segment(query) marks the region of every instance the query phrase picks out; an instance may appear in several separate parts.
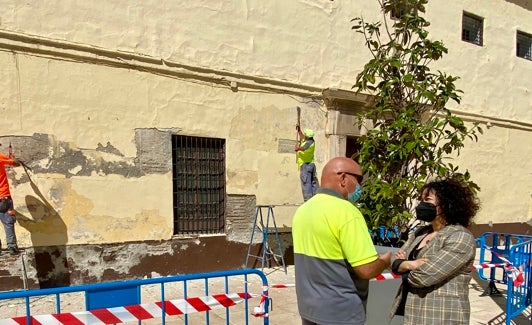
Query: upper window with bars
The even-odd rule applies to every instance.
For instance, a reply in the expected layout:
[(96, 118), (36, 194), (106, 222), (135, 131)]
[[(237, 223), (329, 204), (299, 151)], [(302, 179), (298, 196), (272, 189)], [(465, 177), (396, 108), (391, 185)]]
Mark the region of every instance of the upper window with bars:
[(532, 35), (523, 32), (517, 31), (516, 36), (516, 54), (517, 56), (528, 60), (532, 60)]
[(464, 12), (462, 20), (462, 40), (468, 42), (481, 46), (483, 45), (483, 18)]

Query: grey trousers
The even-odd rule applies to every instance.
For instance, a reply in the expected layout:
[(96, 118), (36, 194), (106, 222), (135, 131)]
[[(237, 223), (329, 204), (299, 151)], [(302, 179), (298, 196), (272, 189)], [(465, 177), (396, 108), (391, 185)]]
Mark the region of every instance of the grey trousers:
[(318, 187), (318, 183), (316, 171), (316, 167), (314, 163), (304, 163), (300, 168), (300, 176), (302, 192), (304, 200), (305, 202), (312, 197), (316, 192)]
[[(8, 214), (7, 211), (13, 208), (13, 202), (11, 198), (8, 198), (7, 206), (7, 210), (3, 211), (3, 208), (0, 212), (0, 220), (3, 225), (5, 230), (7, 247), (9, 248), (14, 247), (12, 248), (17, 248), (17, 239), (15, 233), (14, 226), (16, 221), (15, 217)], [(1, 242), (0, 247), (1, 249)]]

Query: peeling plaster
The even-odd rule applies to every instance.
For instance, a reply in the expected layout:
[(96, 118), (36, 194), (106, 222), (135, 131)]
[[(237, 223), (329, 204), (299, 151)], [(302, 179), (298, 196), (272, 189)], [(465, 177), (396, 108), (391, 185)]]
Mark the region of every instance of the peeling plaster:
[(98, 143), (98, 147), (95, 149), (98, 151), (100, 151), (112, 154), (123, 157), (124, 156), (120, 151), (110, 144), (110, 142), (107, 142), (106, 146), (104, 148), (101, 143)]
[[(165, 140), (170, 142), (169, 131), (137, 129), (136, 140), (142, 143), (137, 143), (138, 153), (155, 161), (152, 165), (161, 164), (156, 168), (141, 168), (142, 160), (140, 156), (134, 157), (126, 157), (108, 141), (104, 147), (100, 142), (95, 149), (78, 148), (72, 143), (56, 140), (53, 135), (43, 134), (35, 134), (31, 136), (10, 136), (0, 137), (0, 147), (5, 148), (12, 143), (17, 157), (30, 166), (35, 174), (57, 174), (69, 178), (76, 176), (110, 175), (114, 174), (123, 176), (127, 178), (134, 177), (140, 177), (149, 173), (166, 173), (170, 171), (171, 165), (168, 164), (166, 156), (161, 156), (159, 148)], [(21, 178), (18, 182), (28, 182), (28, 178)], [(143, 146), (142, 141), (149, 146)]]
[[(139, 240), (157, 238), (168, 238), (168, 231), (172, 226), (162, 212), (158, 209), (143, 209), (141, 202), (138, 198), (135, 205), (127, 205), (135, 209), (140, 208), (135, 215), (135, 210), (122, 214), (124, 202), (112, 203), (111, 210), (106, 202), (109, 198), (105, 193), (112, 191), (120, 197), (129, 197), (128, 188), (123, 185), (132, 182), (138, 188), (137, 178), (149, 176), (144, 182), (156, 184), (158, 179), (166, 180), (166, 176), (171, 170), (171, 150), (160, 150), (165, 144), (170, 148), (171, 134), (154, 129), (137, 129), (135, 139), (138, 151), (138, 157), (126, 157), (108, 141), (104, 147), (100, 142), (95, 149), (79, 148), (72, 143), (58, 140), (52, 135), (36, 133), (32, 136), (8, 136), (0, 137), (0, 149), (7, 148), (11, 143), (16, 157), (26, 163), (31, 169), (8, 168), (7, 172), (15, 199), (15, 207), (20, 228), (16, 229), (20, 236), (19, 247), (35, 246), (65, 245), (69, 243), (101, 243), (122, 241), (127, 230), (127, 238)], [(100, 191), (101, 186), (107, 187), (104, 191)], [(146, 223), (151, 226), (147, 232)], [(149, 160), (149, 167), (144, 163)]]
[(82, 170), (82, 166), (77, 166), (69, 170), (69, 173), (75, 175), (79, 173), (79, 170), (80, 172)]

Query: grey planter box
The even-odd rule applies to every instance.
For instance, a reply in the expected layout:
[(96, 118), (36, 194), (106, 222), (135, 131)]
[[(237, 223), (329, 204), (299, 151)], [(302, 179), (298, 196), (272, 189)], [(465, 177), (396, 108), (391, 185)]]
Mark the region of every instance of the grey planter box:
[[(370, 281), (370, 288), (367, 307), (367, 325), (387, 325), (385, 324), (398, 325), (403, 324), (403, 317), (399, 316), (395, 316), (389, 324), (388, 321), (388, 317), (391, 306), (398, 289), (401, 283), (401, 279), (389, 279), (391, 280), (374, 281)], [(376, 246), (378, 252), (383, 253), (387, 251), (392, 251), (392, 255), (400, 249), (394, 247)], [(384, 272), (391, 272), (389, 269)]]

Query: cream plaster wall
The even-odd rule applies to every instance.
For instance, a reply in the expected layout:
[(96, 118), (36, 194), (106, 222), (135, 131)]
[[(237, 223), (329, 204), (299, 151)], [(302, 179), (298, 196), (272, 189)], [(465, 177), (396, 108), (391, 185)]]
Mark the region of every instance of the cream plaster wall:
[(309, 85), (350, 88), (356, 71), (360, 70), (360, 61), (369, 58), (369, 53), (355, 50), (362, 48), (361, 37), (351, 31), (351, 19), (362, 13), (370, 19), (378, 17), (377, 3), (372, 1), (332, 1), (328, 0), (268, 1), (254, 0), (236, 1), (187, 0), (178, 2), (165, 0), (127, 1), (128, 0), (86, 2), (81, 0), (22, 2), (14, 0), (0, 0), (2, 9), (0, 28), (24, 33), (106, 48), (138, 53), (190, 65), (287, 80)]
[[(460, 105), (453, 104), (459, 110), (478, 113), (490, 117), (495, 117), (532, 123), (532, 102), (531, 89), (532, 63), (528, 60), (516, 57), (515, 53), (516, 31), (532, 34), (532, 21), (531, 17), (532, 3), (528, 1), (483, 0), (485, 1), (430, 1), (430, 5), (426, 19), (431, 22), (430, 31), (433, 39), (442, 40), (449, 49), (449, 53), (443, 57), (436, 67), (441, 70), (460, 77), (457, 86), (464, 91)], [(461, 41), (461, 29), (462, 15), (464, 11), (484, 18), (483, 47)], [(521, 3), (526, 4), (527, 8), (520, 6), (514, 3)]]
[(461, 168), (468, 169), (481, 189), (479, 196), (481, 203), (481, 209), (475, 221), (480, 224), (497, 223), (528, 222), (532, 221), (528, 202), (532, 193), (532, 149), (530, 145), (531, 136), (530, 131), (512, 130), (496, 126), (488, 127), (484, 126), (484, 132), (477, 144), (469, 143), (462, 152), (457, 162)]
[[(483, 207), (477, 216), (476, 223), (485, 223), (530, 222), (532, 218), (527, 203), (532, 192), (532, 137), (531, 133), (532, 117), (532, 62), (515, 56), (516, 31), (532, 33), (532, 3), (528, 1), (509, 1), (488, 0), (484, 1), (431, 1), (426, 19), (431, 22), (430, 31), (433, 39), (441, 39), (450, 51), (438, 64), (436, 68), (460, 77), (456, 85), (464, 92), (460, 105), (452, 103), (450, 107), (458, 111), (480, 115), (486, 118), (472, 118), (483, 123), (484, 134), (479, 137), (478, 143), (472, 143), (463, 150), (457, 162), (462, 167), (469, 170), (481, 188), (479, 195)], [(461, 19), (464, 11), (484, 18), (483, 47), (461, 41)]]
[[(50, 39), (54, 42), (96, 47), (118, 53), (129, 52), (193, 68), (209, 74), (231, 73), (236, 78), (250, 76), (297, 85), (310, 96), (239, 87), (237, 91), (208, 81), (64, 59), (57, 60), (53, 55), (29, 55), (22, 50), (15, 53), (0, 39), (0, 100), (2, 135), (48, 134), (81, 150), (94, 160), (116, 160), (131, 165), (136, 155), (135, 130), (141, 128), (169, 129), (183, 134), (227, 139), (227, 192), (231, 194), (256, 194), (258, 204), (278, 204), (277, 224), (289, 226), (292, 212), (301, 201), (297, 167), (293, 153), (277, 153), (280, 139), (295, 139), (296, 106), (302, 106), (302, 125), (316, 130), (318, 171), (335, 152), (337, 137), (325, 137), (326, 109), (316, 89), (333, 88), (350, 89), (357, 74), (369, 57), (361, 36), (351, 30), (351, 19), (362, 14), (369, 22), (379, 18), (376, 1), (307, 0), (291, 1), (154, 1), (37, 1), (27, 2), (0, 0), (0, 31)], [(532, 62), (515, 57), (515, 30), (532, 33), (531, 8), (516, 5), (513, 1), (489, 0), (481, 2), (431, 0), (427, 12), (432, 38), (442, 39), (450, 51), (436, 67), (460, 77), (459, 86), (464, 92), (462, 104), (453, 106), (454, 110), (481, 115), (470, 117), (491, 125), (477, 143), (464, 149), (458, 163), (469, 170), (482, 189), (483, 208), (477, 223), (530, 221), (531, 167), (532, 98), (530, 94)], [(68, 244), (167, 239), (172, 234), (171, 174), (149, 175), (138, 178), (99, 174), (89, 178), (36, 175), (35, 182), (61, 217), (44, 226), (35, 219), (16, 229), (22, 245), (63, 243)], [(460, 41), (462, 9), (485, 18), (484, 46), (480, 47)], [(24, 213), (25, 194), (30, 191), (29, 183), (13, 189), (17, 209)], [(123, 156), (106, 155), (93, 149), (109, 141)], [(53, 222), (69, 230), (66, 237), (56, 237)], [(49, 228), (39, 234), (29, 231), (40, 225)]]
[[(299, 202), (300, 191), (294, 153), (276, 154), (279, 139), (295, 139), (296, 105), (302, 105), (299, 98), (259, 93), (233, 92), (228, 89), (120, 69), (81, 63), (66, 62), (4, 52), (0, 54), (2, 77), (11, 91), (0, 95), (6, 109), (4, 134), (17, 134), (24, 135), (36, 133), (53, 134), (56, 138), (70, 143), (92, 160), (119, 161), (130, 165), (136, 153), (134, 141), (135, 128), (179, 129), (183, 134), (227, 138), (227, 192), (233, 194), (257, 194), (259, 204), (283, 204)], [(152, 240), (171, 238), (172, 232), (171, 174), (150, 175), (139, 178), (126, 178), (121, 176), (96, 174), (89, 178), (80, 176), (67, 179), (62, 175), (33, 175), (33, 180), (46, 199), (55, 198), (51, 204), (60, 217), (44, 215), (42, 219), (34, 219), (27, 209), (25, 196), (33, 193), (30, 184), (11, 186), (17, 209), (22, 215), (18, 229), (20, 246), (121, 242), (128, 240)], [(318, 145), (325, 146), (321, 130), (325, 113), (319, 105), (306, 105), (302, 117), (302, 124), (317, 129)], [(109, 142), (125, 155), (121, 157), (95, 151), (96, 144)], [(278, 217), (280, 225), (288, 223), (281, 212)], [(18, 178), (25, 177), (23, 170), (15, 169)], [(318, 153), (317, 162), (322, 163), (325, 157)], [(50, 162), (46, 160), (39, 163), (44, 167)], [(73, 167), (73, 173), (82, 168)], [(292, 213), (284, 213), (286, 219)]]
[[(290, 1), (181, 1), (177, 4), (171, 1), (98, 1), (89, 3), (80, 0), (27, 2), (0, 0), (3, 9), (0, 28), (7, 30), (117, 50), (137, 53), (180, 63), (278, 79), (325, 88), (350, 88), (356, 74), (369, 57), (360, 35), (352, 31), (350, 19), (362, 15), (368, 22), (380, 18), (376, 1), (355, 2), (351, 1), (310, 0)], [(519, 109), (531, 105), (528, 77), (532, 71), (529, 61), (515, 57), (515, 30), (532, 33), (532, 19), (527, 19), (530, 15), (530, 3), (523, 1), (487, 0), (480, 2), (463, 0), (457, 1), (430, 0), (426, 17), (431, 23), (430, 31), (433, 39), (442, 39), (450, 51), (437, 66), (447, 72), (461, 77), (460, 88), (465, 91), (462, 109), (499, 117), (514, 118), (532, 121), (532, 110)], [(481, 47), (460, 41), (462, 11), (470, 12), (484, 18), (484, 46)], [(515, 3), (524, 3), (525, 8)], [(509, 93), (514, 96), (500, 96)]]

